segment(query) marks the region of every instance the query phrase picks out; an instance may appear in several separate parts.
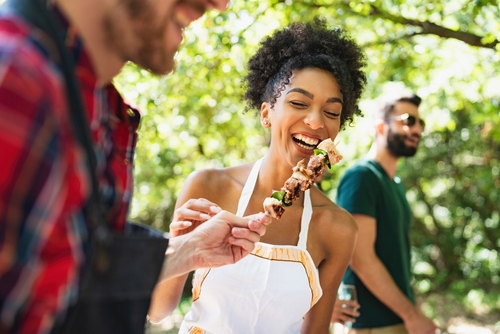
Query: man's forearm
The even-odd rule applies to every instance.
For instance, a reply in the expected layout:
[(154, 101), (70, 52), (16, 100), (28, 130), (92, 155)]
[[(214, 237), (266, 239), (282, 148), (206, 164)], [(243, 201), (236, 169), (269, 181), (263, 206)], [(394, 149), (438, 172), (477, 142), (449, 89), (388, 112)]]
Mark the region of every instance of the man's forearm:
[(377, 298), (401, 318), (404, 319), (411, 315), (411, 313), (415, 311), (415, 307), (409, 298), (401, 291), (384, 265), (377, 256), (375, 258), (368, 261), (364, 261), (353, 268), (353, 269), (363, 283), (370, 291)]
[(162, 282), (169, 279), (188, 273), (193, 270), (195, 270), (194, 255), (194, 246), (188, 235), (183, 235), (171, 238), (170, 238), (168, 247), (158, 282)]
[[(171, 261), (177, 261), (177, 260), (172, 247), (168, 252), (168, 254), (163, 265), (162, 272), (153, 293), (148, 313), (150, 321), (155, 323), (159, 322), (172, 313), (179, 303), (188, 275), (187, 273), (175, 276), (177, 268), (181, 272), (186, 271), (183, 266), (179, 267), (176, 263)], [(174, 247), (177, 247), (176, 242), (174, 240)], [(180, 260), (184, 262), (184, 258)]]

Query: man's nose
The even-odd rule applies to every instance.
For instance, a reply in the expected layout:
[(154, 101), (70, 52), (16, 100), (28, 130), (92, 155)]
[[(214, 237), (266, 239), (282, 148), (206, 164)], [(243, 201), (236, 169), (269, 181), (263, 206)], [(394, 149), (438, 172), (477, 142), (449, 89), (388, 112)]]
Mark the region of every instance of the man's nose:
[(222, 11), (226, 10), (229, 4), (230, 0), (209, 0), (210, 5), (209, 6), (210, 8)]

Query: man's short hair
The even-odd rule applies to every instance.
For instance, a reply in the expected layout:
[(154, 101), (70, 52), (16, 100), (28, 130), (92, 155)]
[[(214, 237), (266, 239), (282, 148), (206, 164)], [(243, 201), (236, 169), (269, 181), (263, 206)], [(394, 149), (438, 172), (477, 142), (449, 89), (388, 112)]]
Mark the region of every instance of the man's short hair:
[(412, 94), (408, 95), (400, 96), (394, 99), (388, 100), (383, 104), (382, 105), (378, 113), (378, 115), (380, 119), (384, 119), (389, 118), (392, 114), (394, 110), (396, 104), (400, 102), (406, 102), (412, 104), (418, 108), (421, 103), (422, 99), (418, 96), (414, 94)]

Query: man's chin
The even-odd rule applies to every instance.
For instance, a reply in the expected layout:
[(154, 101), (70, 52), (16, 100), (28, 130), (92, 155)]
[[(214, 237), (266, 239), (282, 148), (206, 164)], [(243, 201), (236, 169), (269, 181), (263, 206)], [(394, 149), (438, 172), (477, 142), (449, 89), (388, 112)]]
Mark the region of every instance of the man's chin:
[(176, 66), (170, 65), (172, 66), (154, 66), (147, 68), (148, 71), (156, 75), (160, 76), (164, 76), (168, 75), (172, 73), (175, 67)]
[(168, 68), (155, 70), (149, 70), (154, 74), (160, 76), (166, 76), (170, 74), (174, 71), (175, 68), (171, 67)]
[(407, 157), (411, 157), (415, 155), (417, 151), (417, 148), (415, 147), (408, 147), (404, 149), (406, 150), (402, 150), (401, 155), (402, 156)]
[(133, 62), (138, 66), (156, 75), (163, 76), (172, 73), (175, 68), (176, 63), (173, 58), (166, 57), (162, 57), (162, 60), (147, 61), (150, 59), (144, 59), (143, 61)]
[(415, 147), (407, 147), (409, 146), (401, 147), (396, 147), (388, 146), (388, 149), (391, 154), (396, 157), (411, 157), (415, 155), (417, 151), (417, 148)]
[(412, 152), (408, 152), (406, 156), (405, 154), (405, 157), (412, 157), (416, 154), (416, 150)]

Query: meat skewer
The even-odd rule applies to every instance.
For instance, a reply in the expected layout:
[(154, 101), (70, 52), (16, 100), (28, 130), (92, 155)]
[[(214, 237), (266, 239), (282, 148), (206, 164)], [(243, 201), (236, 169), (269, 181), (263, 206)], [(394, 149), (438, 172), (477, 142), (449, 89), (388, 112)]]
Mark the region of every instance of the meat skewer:
[(284, 212), (286, 207), (291, 206), (293, 202), (300, 197), (300, 193), (310, 188), (316, 178), (322, 175), (326, 168), (331, 168), (331, 164), (336, 164), (344, 158), (337, 151), (335, 145), (331, 139), (326, 139), (320, 143), (314, 151), (306, 165), (306, 159), (302, 159), (292, 170), (293, 172), (290, 178), (286, 180), (284, 185), (280, 191), (273, 191), (272, 195), (264, 200), (263, 206), (265, 211), (275, 218), (280, 219)]

